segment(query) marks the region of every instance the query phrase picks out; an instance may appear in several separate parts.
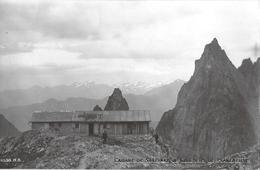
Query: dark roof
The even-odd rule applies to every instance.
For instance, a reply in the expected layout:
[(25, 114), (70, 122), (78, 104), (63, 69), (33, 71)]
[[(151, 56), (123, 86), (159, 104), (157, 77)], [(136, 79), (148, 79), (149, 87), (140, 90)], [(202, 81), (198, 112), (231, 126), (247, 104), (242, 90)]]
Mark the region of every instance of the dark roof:
[(35, 112), (32, 114), (32, 118), (31, 122), (94, 122), (128, 122), (147, 121), (151, 121), (150, 111), (146, 110), (129, 110), (127, 111), (84, 111), (64, 112)]

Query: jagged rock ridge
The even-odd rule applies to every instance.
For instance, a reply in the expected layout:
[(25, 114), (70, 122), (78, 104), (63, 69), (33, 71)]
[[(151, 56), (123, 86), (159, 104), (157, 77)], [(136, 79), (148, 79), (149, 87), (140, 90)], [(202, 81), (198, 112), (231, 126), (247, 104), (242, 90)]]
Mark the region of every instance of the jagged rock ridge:
[(129, 108), (128, 104), (126, 100), (122, 95), (122, 93), (120, 89), (119, 88), (115, 88), (112, 95), (110, 96), (109, 97), (106, 105), (104, 109), (105, 110), (129, 110)]
[(251, 92), (251, 94), (249, 95), (257, 96), (259, 95), (259, 91), (260, 77), (260, 59), (259, 57), (255, 63), (252, 62), (250, 58), (246, 59), (244, 59), (241, 65), (238, 69), (240, 73), (242, 73), (248, 85)]
[(211, 43), (206, 45), (203, 53), (200, 59), (195, 62), (195, 70), (193, 75), (189, 81), (183, 85), (179, 93), (175, 108), (167, 112), (165, 112), (158, 125), (156, 130), (165, 142), (169, 143), (176, 148), (180, 157), (185, 158), (200, 158), (208, 160), (222, 158), (229, 154), (241, 151), (256, 143), (256, 137), (247, 107), (246, 100), (248, 97), (247, 90), (248, 88), (241, 74), (234, 66), (228, 58), (225, 52), (219, 45), (216, 38)]
[(239, 72), (243, 75), (248, 87), (248, 97), (246, 101), (247, 101), (248, 111), (249, 109), (255, 128), (257, 131), (258, 139), (260, 139), (260, 58), (258, 58), (256, 62), (253, 63), (250, 58), (243, 60), (242, 64), (241, 65), (238, 69)]

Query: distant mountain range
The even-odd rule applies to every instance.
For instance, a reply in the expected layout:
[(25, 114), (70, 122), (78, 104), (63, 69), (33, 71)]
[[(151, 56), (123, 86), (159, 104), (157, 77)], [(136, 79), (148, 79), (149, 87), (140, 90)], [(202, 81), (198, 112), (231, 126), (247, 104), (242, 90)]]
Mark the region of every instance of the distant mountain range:
[[(43, 102), (34, 102), (33, 98), (37, 97), (42, 98), (49, 96), (43, 94), (42, 88), (35, 88), (33, 91), (39, 95), (33, 95), (31, 90), (26, 94), (32, 94), (33, 97), (29, 95), (25, 95), (27, 104), (30, 100), (32, 102), (26, 105), (16, 106), (11, 106), (8, 108), (0, 109), (0, 112), (4, 114), (6, 118), (18, 128), (22, 131), (28, 130), (30, 128), (29, 121), (31, 117), (32, 112), (37, 111), (44, 111), (77, 110), (92, 110), (95, 105), (100, 105), (103, 110), (109, 95), (113, 92), (113, 87), (100, 90), (102, 86), (97, 86), (100, 88), (91, 88), (91, 94), (99, 93), (99, 91), (107, 92), (109, 94), (101, 99), (94, 99), (82, 97), (72, 97), (77, 95), (73, 93), (66, 90), (70, 89), (64, 86), (63, 87), (64, 93), (71, 96), (61, 101), (59, 97), (53, 97), (48, 99)], [(128, 103), (130, 110), (137, 109), (146, 109), (151, 111), (152, 119), (154, 122), (159, 121), (163, 113), (163, 111), (171, 108), (175, 105), (177, 97), (178, 92), (181, 87), (185, 82), (181, 80), (177, 80), (173, 82), (159, 87), (157, 87), (147, 91), (142, 94), (125, 94), (124, 89), (122, 92), (126, 99)], [(62, 94), (62, 90), (57, 87), (55, 88), (50, 88), (53, 93), (51, 96), (55, 96), (56, 93), (58, 96)], [(21, 94), (19, 101), (23, 99)], [(86, 95), (85, 93), (80, 95)], [(154, 126), (157, 123), (153, 123)], [(35, 90), (39, 89), (39, 91)], [(40, 96), (43, 95), (44, 97)], [(62, 96), (65, 97), (65, 95)]]
[(20, 134), (20, 133), (16, 128), (16, 127), (9, 122), (1, 113), (0, 116), (0, 139), (1, 137), (12, 136), (16, 136)]
[(7, 90), (0, 92), (0, 108), (7, 108), (13, 106), (17, 106), (26, 105), (34, 103), (39, 103), (49, 99), (54, 98), (58, 100), (64, 100), (70, 97), (81, 97), (95, 99), (101, 99), (111, 94), (111, 92), (115, 87), (119, 87), (125, 94), (136, 94), (138, 95), (143, 94), (155, 87), (158, 87), (162, 85), (162, 83), (154, 84), (148, 84), (144, 82), (128, 83), (122, 83), (111, 85), (95, 83), (96, 82), (86, 82), (82, 83), (78, 82), (75, 82), (70, 85), (61, 85), (52, 87), (48, 87), (34, 86), (28, 89)]

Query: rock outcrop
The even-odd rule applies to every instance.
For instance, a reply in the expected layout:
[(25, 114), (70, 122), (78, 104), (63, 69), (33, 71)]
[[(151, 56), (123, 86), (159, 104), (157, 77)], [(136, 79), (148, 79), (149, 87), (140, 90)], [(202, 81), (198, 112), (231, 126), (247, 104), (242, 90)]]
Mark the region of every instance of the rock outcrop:
[(20, 137), (8, 137), (0, 140), (0, 157), (2, 161), (0, 161), (0, 168), (30, 169), (155, 169), (168, 168), (173, 169), (175, 164), (167, 164), (159, 162), (145, 162), (146, 159), (154, 160), (153, 159), (159, 160), (162, 158), (166, 157), (166, 152), (158, 145), (153, 141), (151, 136), (131, 136), (133, 135), (125, 136), (115, 136), (113, 137), (109, 136), (107, 144), (103, 144), (102, 139), (99, 137), (88, 136), (75, 134), (66, 135), (53, 131), (42, 131), (33, 130), (24, 132)]
[(102, 108), (98, 105), (96, 105), (93, 109), (93, 111), (102, 111)]
[(239, 152), (244, 150), (256, 143), (256, 137), (253, 125), (247, 105), (248, 91), (248, 86), (244, 79), (243, 75), (238, 71), (228, 58), (225, 52), (219, 45), (216, 38), (211, 43), (206, 45), (203, 53), (200, 59), (195, 62), (195, 70), (193, 75), (189, 81), (183, 85), (179, 93), (175, 108), (167, 112), (165, 112), (156, 129), (164, 141), (170, 144), (178, 150), (178, 156), (185, 159), (199, 158), (209, 160), (222, 158), (233, 153)]
[(105, 110), (129, 110), (129, 108), (128, 104), (126, 100), (122, 95), (122, 93), (120, 89), (119, 88), (115, 88), (112, 95), (110, 96), (109, 97), (106, 105), (104, 109)]
[(253, 63), (250, 58), (243, 60), (242, 64), (241, 65), (238, 69), (239, 72), (243, 75), (248, 87), (248, 97), (246, 101), (247, 101), (248, 111), (249, 109), (252, 119), (252, 120), (254, 123), (255, 129), (257, 129), (258, 140), (259, 138), (260, 140), (260, 58), (258, 58), (256, 62)]
[(20, 134), (20, 133), (13, 124), (11, 124), (1, 113), (0, 115), (0, 139), (1, 137), (12, 136), (16, 136)]
[[(108, 139), (107, 144), (103, 144), (102, 140), (100, 137), (75, 134), (66, 135), (53, 130), (31, 130), (23, 133), (17, 137), (7, 137), (0, 140), (0, 168), (8, 169), (12, 168), (19, 169), (177, 169), (193, 169), (191, 164), (186, 164), (179, 163), (175, 156), (175, 152), (170, 146), (159, 143), (157, 145), (150, 135), (145, 135), (109, 136)], [(259, 165), (259, 157), (260, 151), (258, 146), (257, 148), (231, 156), (237, 158), (244, 157), (249, 160), (252, 165), (250, 165), (245, 169), (250, 169)], [(195, 169), (213, 169), (209, 167), (220, 167), (218, 163), (214, 165), (205, 163), (198, 166), (198, 164), (194, 165)], [(230, 164), (223, 166), (227, 169), (230, 169), (235, 165)]]
[(259, 96), (259, 92), (260, 78), (260, 59), (259, 57), (255, 63), (252, 62), (250, 58), (243, 60), (242, 64), (241, 65), (238, 69), (240, 73), (242, 73), (245, 79), (245, 81), (248, 85), (251, 93), (250, 95), (257, 96)]

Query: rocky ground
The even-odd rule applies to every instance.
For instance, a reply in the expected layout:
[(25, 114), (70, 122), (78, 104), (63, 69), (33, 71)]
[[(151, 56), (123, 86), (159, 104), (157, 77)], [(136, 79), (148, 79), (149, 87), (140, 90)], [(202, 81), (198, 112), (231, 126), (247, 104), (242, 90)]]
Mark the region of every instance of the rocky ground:
[(250, 148), (246, 151), (233, 154), (226, 157), (221, 160), (217, 161), (213, 163), (209, 164), (209, 167), (214, 167), (219, 169), (223, 169), (224, 166), (226, 169), (248, 170), (259, 170), (260, 168), (260, 145), (253, 146), (255, 147)]
[[(28, 131), (17, 137), (9, 137), (0, 139), (0, 168), (46, 168), (50, 169), (77, 168), (86, 169), (84, 168), (97, 169), (133, 169), (131, 168), (137, 169), (154, 168), (158, 169), (165, 168), (174, 168), (181, 169), (182, 163), (175, 161), (176, 155), (174, 149), (161, 143), (156, 144), (151, 135), (133, 136), (125, 136), (109, 137), (107, 144), (103, 144), (101, 137), (91, 137), (77, 134), (71, 135), (65, 135), (51, 131), (34, 131)], [(256, 167), (259, 163), (259, 148), (253, 148), (252, 151), (244, 154)], [(220, 165), (216, 163), (203, 167), (214, 167), (214, 169)], [(243, 153), (232, 155), (232, 157), (237, 157), (243, 155)], [(233, 168), (230, 164), (228, 166)]]
[(151, 163), (145, 159), (159, 159), (167, 156), (165, 151), (158, 145), (154, 142), (151, 136), (144, 136), (110, 137), (107, 144), (103, 144), (101, 137), (91, 137), (77, 134), (71, 135), (63, 135), (56, 132), (48, 131), (28, 131), (17, 137), (8, 137), (0, 140), (0, 167), (3, 168), (75, 168), (154, 168), (166, 167), (163, 162)]

